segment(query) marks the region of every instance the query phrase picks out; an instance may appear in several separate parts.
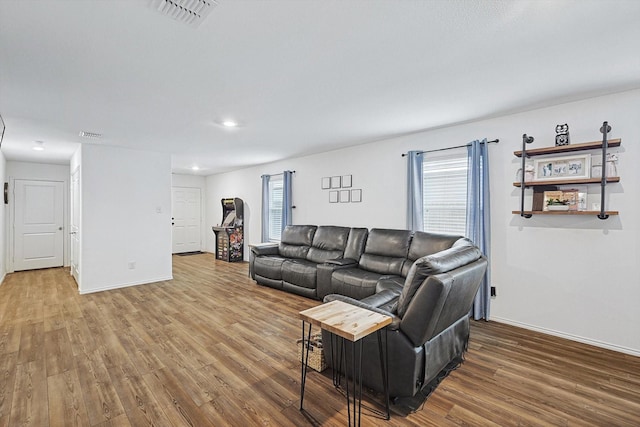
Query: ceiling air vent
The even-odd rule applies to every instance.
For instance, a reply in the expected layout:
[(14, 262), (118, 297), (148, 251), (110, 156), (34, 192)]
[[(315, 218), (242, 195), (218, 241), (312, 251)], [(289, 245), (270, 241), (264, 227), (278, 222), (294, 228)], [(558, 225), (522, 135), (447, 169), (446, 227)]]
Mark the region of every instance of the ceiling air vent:
[(175, 20), (186, 24), (192, 27), (197, 27), (217, 4), (217, 0), (150, 0), (150, 7)]
[(81, 131), (78, 135), (85, 138), (98, 139), (102, 138), (102, 134), (97, 133), (93, 132)]

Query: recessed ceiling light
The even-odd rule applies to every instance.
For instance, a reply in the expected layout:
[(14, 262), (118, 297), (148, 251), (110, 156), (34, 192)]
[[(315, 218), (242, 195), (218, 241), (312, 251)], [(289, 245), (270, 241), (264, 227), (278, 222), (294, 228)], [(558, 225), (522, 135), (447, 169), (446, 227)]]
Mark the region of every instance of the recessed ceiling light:
[(33, 150), (38, 151), (43, 151), (44, 149), (44, 145), (43, 141), (34, 141), (34, 145), (32, 148)]
[(194, 171), (198, 171), (200, 169), (197, 165), (193, 165), (191, 169)]
[(222, 122), (222, 125), (226, 127), (237, 127), (238, 125), (238, 123), (232, 120), (226, 120)]

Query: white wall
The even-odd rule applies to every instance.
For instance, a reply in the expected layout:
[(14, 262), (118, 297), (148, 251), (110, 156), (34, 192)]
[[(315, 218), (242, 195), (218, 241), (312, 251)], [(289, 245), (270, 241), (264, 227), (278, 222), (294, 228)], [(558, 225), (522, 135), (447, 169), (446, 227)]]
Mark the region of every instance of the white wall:
[[(2, 283), (7, 271), (7, 253), (8, 255), (7, 240), (8, 234), (7, 230), (8, 222), (8, 213), (9, 205), (4, 204), (4, 196), (2, 202), (2, 209), (0, 209), (0, 286)], [(6, 161), (3, 153), (0, 150), (0, 176), (2, 179), (2, 183), (8, 182), (8, 178), (6, 174)]]
[(201, 199), (201, 250), (206, 251), (207, 232), (212, 233), (211, 228), (207, 227), (206, 216), (206, 180), (205, 176), (181, 174), (172, 174), (172, 187), (192, 188), (196, 188), (200, 189)]
[[(157, 153), (86, 144), (82, 146), (78, 159), (72, 160), (73, 167), (80, 166), (81, 205), (81, 278), (79, 286), (80, 294), (145, 283), (172, 279), (171, 242), (171, 160), (168, 154)], [(135, 263), (135, 269), (130, 269), (130, 263)]]
[[(517, 325), (633, 354), (640, 355), (640, 333), (635, 329), (640, 322), (640, 285), (636, 268), (640, 261), (640, 228), (635, 214), (640, 208), (640, 170), (637, 166), (640, 156), (637, 141), (640, 137), (640, 122), (636, 119), (640, 107), (640, 89), (537, 110), (429, 131), (350, 148), (207, 177), (207, 216), (208, 226), (221, 222), (219, 200), (224, 197), (241, 197), (245, 203), (246, 242), (253, 243), (260, 241), (260, 175), (279, 173), (286, 169), (296, 170), (293, 182), (294, 223), (329, 224), (352, 226), (402, 228), (406, 227), (406, 159), (400, 155), (411, 149), (429, 149), (463, 144), (478, 138), (500, 139), (500, 143), (490, 145), (492, 232), (491, 268), (498, 295), (492, 302), (492, 319)], [(609, 185), (608, 208), (620, 211), (620, 215), (603, 221), (593, 216), (536, 216), (525, 220), (510, 212), (519, 208), (519, 191), (512, 185), (519, 165), (512, 152), (521, 148), (523, 132), (537, 139), (529, 148), (554, 146), (555, 125), (568, 122), (572, 143), (601, 140), (599, 129), (605, 119), (613, 126), (609, 138), (622, 138), (618, 167), (621, 183)], [(353, 188), (363, 188), (363, 203), (328, 204), (328, 191), (319, 189), (322, 176), (353, 174)], [(207, 250), (214, 250), (214, 239), (212, 234), (207, 241)]]
[[(6, 164), (6, 172), (11, 190), (15, 179), (56, 181), (63, 182), (64, 188), (64, 199), (63, 203), (64, 209), (63, 215), (64, 233), (64, 237), (63, 242), (64, 246), (63, 261), (64, 266), (69, 266), (69, 237), (68, 233), (69, 215), (69, 166), (65, 165), (35, 163), (29, 162), (8, 161)], [(11, 233), (7, 233), (8, 244), (7, 249), (8, 256), (11, 257), (13, 248), (12, 249)], [(6, 221), (10, 222), (12, 217), (11, 211), (7, 211)], [(10, 261), (7, 265), (8, 271), (12, 271), (12, 266)], [(12, 201), (10, 199), (9, 209), (13, 209)]]

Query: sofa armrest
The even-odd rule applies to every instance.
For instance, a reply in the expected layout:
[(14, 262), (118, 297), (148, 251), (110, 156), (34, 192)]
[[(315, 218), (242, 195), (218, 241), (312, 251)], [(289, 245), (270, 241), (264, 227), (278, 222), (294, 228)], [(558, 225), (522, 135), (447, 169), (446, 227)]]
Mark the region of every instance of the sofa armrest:
[(356, 260), (348, 258), (335, 258), (337, 259), (332, 259), (325, 261), (326, 264), (338, 266), (353, 266), (357, 264)]
[(277, 255), (279, 254), (278, 250), (279, 246), (277, 243), (265, 243), (261, 244), (250, 245), (251, 253), (256, 256), (267, 255)]
[(323, 302), (325, 303), (338, 300), (352, 305), (372, 311), (381, 314), (389, 316), (392, 318), (392, 323), (388, 326), (389, 330), (398, 330), (400, 323), (401, 319), (392, 313), (366, 303), (364, 300), (360, 301), (343, 295), (337, 294), (330, 294), (323, 298)]
[(398, 297), (399, 297), (399, 293), (389, 289), (385, 289), (377, 293), (362, 299), (360, 302), (369, 305), (369, 306), (379, 308), (394, 314), (396, 313)]

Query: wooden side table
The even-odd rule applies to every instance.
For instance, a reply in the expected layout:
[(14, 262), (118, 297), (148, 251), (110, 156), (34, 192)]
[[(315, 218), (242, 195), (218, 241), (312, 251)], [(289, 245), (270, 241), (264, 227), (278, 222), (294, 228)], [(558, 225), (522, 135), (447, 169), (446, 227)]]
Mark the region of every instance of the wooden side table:
[[(348, 409), (349, 425), (360, 426), (361, 412), (362, 386), (362, 339), (376, 331), (378, 338), (378, 342), (385, 397), (386, 413), (386, 419), (390, 419), (388, 380), (387, 351), (382, 349), (381, 331), (392, 322), (392, 317), (336, 300), (307, 310), (301, 311), (298, 316), (302, 319), (302, 339), (305, 343), (305, 323), (310, 324), (306, 333), (306, 341), (310, 339), (312, 326), (316, 325), (343, 340), (343, 348), (346, 340), (352, 343), (352, 362), (353, 410), (351, 410), (351, 402), (349, 390), (348, 369), (345, 350), (341, 351), (345, 368), (347, 404)], [(301, 372), (301, 387), (300, 410), (303, 410), (303, 402), (309, 349), (303, 344), (303, 358)], [(360, 359), (356, 364), (356, 344), (359, 348)], [(333, 363), (334, 377), (334, 385), (336, 385), (336, 370), (335, 363)], [(332, 354), (335, 353), (335, 345), (332, 349)]]

